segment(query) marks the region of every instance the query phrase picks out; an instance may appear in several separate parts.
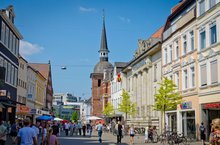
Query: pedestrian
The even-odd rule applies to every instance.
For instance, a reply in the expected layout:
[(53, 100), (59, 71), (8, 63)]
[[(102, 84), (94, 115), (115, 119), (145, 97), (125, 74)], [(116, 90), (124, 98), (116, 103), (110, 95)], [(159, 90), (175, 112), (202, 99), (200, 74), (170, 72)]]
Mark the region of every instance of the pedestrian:
[(213, 119), (211, 125), (211, 133), (209, 139), (209, 141), (210, 145), (220, 145), (220, 118), (215, 118), (217, 119)]
[(68, 136), (69, 128), (69, 124), (66, 122), (64, 125), (65, 132), (66, 136)]
[(199, 128), (200, 132), (200, 137), (202, 141), (202, 144), (205, 145), (205, 140), (206, 136), (205, 133), (206, 129), (203, 122), (202, 122)]
[(23, 120), (24, 126), (24, 127), (20, 129), (19, 130), (17, 137), (17, 139), (18, 145), (37, 145), (37, 140), (36, 135), (34, 131), (30, 126), (30, 119), (25, 119)]
[(148, 143), (148, 127), (145, 127), (145, 143)]
[(122, 126), (119, 120), (117, 126), (116, 124), (117, 136), (117, 143), (121, 143), (122, 135)]
[(53, 129), (52, 128), (50, 129), (49, 130), (47, 137), (47, 142), (46, 140), (47, 145), (59, 145), (58, 141), (57, 136), (53, 134)]
[(100, 121), (99, 123), (96, 127), (96, 129), (98, 132), (98, 136), (99, 138), (98, 139), (101, 144), (102, 142), (102, 134), (103, 126)]
[(86, 127), (85, 122), (82, 127), (83, 132), (83, 136), (87, 135), (86, 134)]
[(82, 133), (82, 126), (81, 122), (78, 122), (78, 130), (80, 137)]
[(56, 137), (59, 133), (59, 128), (58, 124), (54, 121), (52, 127), (53, 131), (53, 135), (56, 135)]
[(134, 126), (132, 123), (131, 126), (129, 130), (130, 138), (130, 143), (131, 145), (134, 144), (134, 137), (135, 133)]
[(7, 137), (7, 128), (4, 124), (4, 121), (0, 121), (0, 145), (5, 145), (5, 144)]
[(12, 139), (12, 143), (15, 144), (16, 139), (17, 135), (17, 132), (18, 128), (16, 123), (14, 122), (11, 127), (10, 135)]

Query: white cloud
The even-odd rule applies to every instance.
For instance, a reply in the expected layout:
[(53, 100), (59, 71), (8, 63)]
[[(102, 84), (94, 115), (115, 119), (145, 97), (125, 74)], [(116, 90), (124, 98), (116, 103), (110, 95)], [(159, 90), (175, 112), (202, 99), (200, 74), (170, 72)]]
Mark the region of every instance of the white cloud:
[(95, 12), (96, 10), (97, 9), (91, 8), (87, 8), (80, 6), (79, 9), (81, 12)]
[(119, 16), (119, 18), (121, 21), (129, 23), (131, 20), (128, 18), (124, 18), (126, 17)]
[(20, 43), (20, 53), (23, 57), (28, 56), (39, 53), (40, 52), (44, 49), (43, 47), (36, 44), (33, 44), (27, 41), (25, 41), (21, 40)]

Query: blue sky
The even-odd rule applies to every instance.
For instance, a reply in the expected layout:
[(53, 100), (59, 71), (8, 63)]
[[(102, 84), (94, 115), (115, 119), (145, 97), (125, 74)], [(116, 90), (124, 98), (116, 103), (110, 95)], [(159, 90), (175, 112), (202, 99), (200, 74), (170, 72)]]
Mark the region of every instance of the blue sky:
[[(21, 43), (20, 49), (20, 53), (25, 57), (28, 62), (39, 63), (47, 63), (50, 59), (52, 67), (52, 74), (54, 93), (69, 92), (81, 97), (86, 98), (91, 97), (91, 84), (90, 73), (92, 73), (94, 65), (99, 61), (99, 56), (98, 51), (100, 47), (100, 43), (102, 26), (102, 9), (105, 9), (105, 20), (108, 44), (108, 47), (110, 51), (109, 60), (113, 65), (116, 62), (129, 62), (132, 58), (137, 46), (138, 39), (146, 39), (165, 23), (167, 17), (170, 13), (172, 7), (177, 4), (180, 0), (0, 0), (0, 9), (5, 8), (9, 5), (13, 5), (16, 15), (15, 24), (18, 29), (24, 38)], [(61, 69), (62, 66), (67, 66), (66, 70)]]

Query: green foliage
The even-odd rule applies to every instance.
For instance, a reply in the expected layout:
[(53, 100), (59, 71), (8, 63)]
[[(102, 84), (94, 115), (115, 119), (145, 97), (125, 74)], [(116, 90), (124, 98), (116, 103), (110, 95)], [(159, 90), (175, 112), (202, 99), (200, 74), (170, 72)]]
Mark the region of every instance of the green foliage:
[(156, 95), (155, 93), (155, 102), (154, 109), (158, 111), (163, 111), (176, 110), (178, 103), (179, 105), (182, 101), (182, 98), (179, 93), (176, 89), (176, 85), (172, 82), (174, 81), (167, 79), (169, 78), (164, 77), (163, 80), (163, 81), (160, 85), (160, 87), (157, 93)]
[(158, 91), (155, 95), (155, 100), (154, 109), (161, 112), (161, 128), (162, 126), (161, 134), (165, 126), (165, 111), (174, 110), (176, 110), (178, 105), (182, 102), (182, 98), (179, 93), (176, 89), (176, 85), (172, 82), (174, 81), (167, 79), (169, 78), (164, 77), (161, 84), (160, 83), (160, 87)]
[(70, 119), (72, 121), (77, 122), (79, 118), (77, 111), (74, 111), (71, 116)]
[(112, 104), (110, 103), (112, 102), (108, 102), (104, 109), (103, 114), (107, 117), (111, 117), (114, 113), (114, 109)]
[(128, 92), (123, 89), (122, 95), (120, 96), (122, 96), (122, 100), (120, 104), (119, 105), (118, 111), (119, 110), (121, 112), (125, 113), (126, 117), (127, 120), (127, 116), (128, 114), (131, 115), (135, 115), (136, 113), (136, 104), (131, 102), (130, 98), (132, 97), (128, 94)]

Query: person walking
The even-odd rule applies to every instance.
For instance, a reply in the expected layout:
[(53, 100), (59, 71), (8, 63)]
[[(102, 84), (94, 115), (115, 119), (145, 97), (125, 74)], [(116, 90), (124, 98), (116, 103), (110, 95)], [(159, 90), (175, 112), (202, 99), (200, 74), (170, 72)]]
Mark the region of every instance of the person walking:
[(130, 145), (134, 144), (134, 137), (135, 133), (134, 126), (132, 123), (131, 126), (129, 130), (130, 138)]
[(4, 124), (4, 121), (0, 121), (0, 145), (5, 145), (6, 140), (7, 136), (7, 128)]
[(57, 122), (54, 121), (52, 127), (53, 131), (53, 135), (56, 135), (56, 137), (59, 133), (59, 127), (57, 123)]
[(78, 122), (78, 128), (79, 134), (81, 137), (82, 131), (82, 126), (81, 122)]
[(202, 141), (202, 145), (205, 145), (205, 140), (206, 136), (205, 133), (206, 129), (203, 122), (202, 122), (199, 128), (200, 132), (200, 137)]
[(66, 123), (65, 122), (64, 127), (66, 135), (67, 137), (68, 135), (69, 129), (69, 125), (70, 124)]
[(116, 124), (117, 136), (117, 143), (121, 143), (122, 135), (122, 128), (123, 128), (119, 120), (117, 126)]
[(57, 136), (53, 134), (53, 129), (52, 128), (50, 129), (49, 130), (47, 137), (47, 142), (46, 140), (47, 145), (59, 145), (58, 141)]
[(85, 122), (82, 127), (83, 132), (83, 136), (87, 135), (86, 134), (86, 127)]
[(211, 125), (211, 133), (209, 139), (209, 141), (210, 145), (220, 145), (220, 118), (215, 118), (217, 119), (213, 119)]
[(148, 131), (149, 133), (148, 127), (145, 127), (145, 143), (148, 143)]
[(28, 119), (24, 119), (23, 124), (24, 122), (24, 127), (20, 129), (19, 130), (17, 137), (17, 139), (18, 145), (37, 145), (37, 140), (36, 135), (34, 131), (30, 126), (30, 120)]
[(101, 144), (102, 142), (102, 134), (103, 126), (100, 121), (99, 123), (96, 127), (96, 129), (98, 132), (98, 136), (99, 138), (98, 139)]
[(10, 135), (12, 139), (13, 144), (15, 144), (16, 139), (17, 135), (17, 131), (18, 127), (17, 129), (17, 124), (14, 122), (11, 127), (10, 134)]

